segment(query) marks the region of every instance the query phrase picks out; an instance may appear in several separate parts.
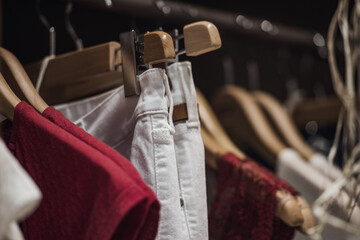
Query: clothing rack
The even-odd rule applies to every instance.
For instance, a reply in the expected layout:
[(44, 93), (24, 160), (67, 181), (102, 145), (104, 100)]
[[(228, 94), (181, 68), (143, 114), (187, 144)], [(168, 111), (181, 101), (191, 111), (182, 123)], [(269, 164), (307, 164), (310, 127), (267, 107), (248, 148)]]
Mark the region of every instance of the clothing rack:
[[(307, 48), (317, 48), (325, 46), (325, 41), (321, 34), (310, 30), (306, 30), (275, 23), (265, 19), (253, 18), (227, 11), (213, 9), (193, 4), (184, 3), (176, 1), (150, 0), (72, 0), (72, 2), (101, 9), (108, 11), (114, 12), (131, 14), (135, 17), (149, 18), (169, 21), (180, 24), (185, 24), (196, 21), (205, 20), (212, 22), (221, 29), (231, 32), (254, 36), (259, 38), (272, 40), (277, 42), (300, 46)], [(184, 15), (189, 15), (185, 19)]]

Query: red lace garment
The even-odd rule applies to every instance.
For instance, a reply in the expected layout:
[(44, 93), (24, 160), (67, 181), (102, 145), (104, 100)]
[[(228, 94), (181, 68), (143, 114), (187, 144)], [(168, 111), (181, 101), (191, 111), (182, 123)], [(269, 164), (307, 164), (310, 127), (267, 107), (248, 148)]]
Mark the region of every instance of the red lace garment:
[(287, 225), (281, 220), (275, 216), (276, 206), (276, 201), (275, 194), (277, 189), (286, 189), (293, 195), (297, 195), (296, 191), (286, 183), (274, 174), (258, 164), (249, 158), (241, 160), (232, 154), (227, 154), (218, 162), (218, 179), (217, 192), (214, 200), (212, 204), (209, 216), (209, 230), (210, 240), (289, 240), (293, 238), (294, 234), (294, 228)]

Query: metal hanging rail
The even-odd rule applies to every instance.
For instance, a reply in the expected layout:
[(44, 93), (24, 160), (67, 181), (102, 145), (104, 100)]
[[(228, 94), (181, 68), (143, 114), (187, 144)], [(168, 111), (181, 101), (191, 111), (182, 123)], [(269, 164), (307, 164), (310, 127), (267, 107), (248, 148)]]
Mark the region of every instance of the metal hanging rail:
[(205, 20), (212, 22), (219, 28), (231, 32), (249, 35), (276, 41), (283, 43), (313, 48), (325, 47), (325, 41), (322, 35), (313, 31), (306, 30), (290, 27), (285, 25), (272, 23), (271, 21), (248, 17), (238, 14), (232, 12), (213, 9), (197, 5), (175, 1), (151, 0), (71, 0), (75, 3), (91, 6), (113, 12), (126, 13), (136, 17), (156, 19), (179, 24), (185, 24), (196, 21)]

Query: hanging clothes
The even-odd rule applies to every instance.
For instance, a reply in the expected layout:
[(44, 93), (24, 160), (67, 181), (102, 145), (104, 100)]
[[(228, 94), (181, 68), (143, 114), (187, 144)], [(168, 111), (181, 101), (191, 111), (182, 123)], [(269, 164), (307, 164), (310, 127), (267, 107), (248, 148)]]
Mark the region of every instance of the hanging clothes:
[(113, 235), (123, 237), (120, 239), (136, 239), (139, 225), (133, 222), (143, 222), (148, 201), (146, 192), (131, 179), (127, 175), (117, 164), (95, 149), (52, 123), (40, 115), (25, 102), (21, 102), (16, 107), (8, 146), (42, 191), (44, 198), (39, 207), (31, 216), (22, 223), (22, 227), (25, 238), (30, 240), (35, 239), (84, 239), (109, 240)]
[(334, 181), (342, 176), (342, 173), (340, 169), (336, 166), (328, 162), (326, 156), (320, 153), (315, 153), (310, 157), (309, 162), (313, 167), (314, 167), (322, 174), (327, 177), (331, 180)]
[(7, 239), (20, 240), (24, 238), (16, 222), (23, 220), (31, 214), (38, 206), (42, 198), (41, 192), (34, 182), (9, 151), (4, 143), (2, 139), (0, 139), (0, 203), (0, 239), (3, 240)]
[[(291, 149), (286, 149), (281, 152), (278, 158), (276, 171), (279, 176), (297, 189), (311, 206), (314, 202), (326, 188), (332, 186), (332, 181), (327, 177), (322, 174), (310, 164), (303, 160), (298, 153)], [(322, 233), (323, 238), (328, 240), (347, 239), (347, 240), (358, 239), (358, 237), (354, 236), (347, 232), (340, 229), (335, 228), (331, 226), (327, 226)], [(351, 220), (355, 223), (360, 224), (360, 210), (357, 206), (353, 212)], [(345, 195), (341, 195), (338, 200), (338, 204), (346, 204), (347, 200)], [(295, 240), (310, 239), (308, 236), (297, 234)]]
[(91, 98), (57, 106), (54, 107), (61, 112), (70, 120), (90, 134), (116, 150), (131, 161), (147, 184), (155, 193), (161, 203), (160, 221), (157, 239), (188, 239), (188, 230), (183, 228), (184, 216), (182, 208), (183, 206), (181, 198), (173, 135), (174, 127), (168, 112), (173, 110), (170, 103), (172, 97), (165, 71), (156, 67), (146, 71), (138, 76), (141, 92), (140, 96), (125, 98), (123, 86), (111, 91)]
[(167, 72), (172, 85), (172, 94), (175, 107), (185, 104), (186, 106), (187, 118), (174, 123), (175, 127), (174, 141), (175, 145), (176, 160), (179, 177), (180, 190), (183, 201), (183, 209), (185, 216), (184, 228), (188, 229), (189, 239), (198, 240), (208, 240), (208, 229), (207, 208), (206, 191), (205, 168), (205, 164), (204, 145), (201, 137), (199, 116), (198, 112), (196, 92), (192, 74), (191, 63), (186, 61), (173, 64), (167, 68)]
[(291, 239), (294, 235), (294, 228), (287, 225), (275, 216), (276, 208), (276, 198), (275, 194), (277, 190), (284, 189), (294, 196), (298, 194), (295, 190), (275, 175), (248, 158), (244, 159), (239, 159), (234, 155), (229, 153), (222, 157), (218, 163), (218, 178), (216, 195), (211, 207), (209, 215), (209, 228), (210, 240), (252, 239), (263, 240), (286, 240)]
[[(146, 185), (137, 171), (130, 162), (113, 149), (87, 133), (64, 117), (60, 112), (56, 110), (51, 106), (44, 111), (42, 115), (60, 127), (73, 135), (91, 146), (111, 159), (120, 167), (124, 170), (124, 172), (138, 184), (148, 195), (148, 201), (147, 205), (146, 210), (143, 214), (147, 214), (146, 218), (144, 222), (140, 223), (139, 232), (138, 239), (155, 239), (157, 232), (160, 215), (160, 204), (155, 195), (153, 191)], [(137, 219), (134, 217), (134, 224), (138, 225)]]

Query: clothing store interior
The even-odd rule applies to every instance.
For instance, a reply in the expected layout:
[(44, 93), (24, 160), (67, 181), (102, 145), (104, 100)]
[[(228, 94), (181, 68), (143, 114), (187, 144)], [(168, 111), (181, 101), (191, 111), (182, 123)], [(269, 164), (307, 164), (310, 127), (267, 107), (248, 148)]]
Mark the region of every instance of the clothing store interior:
[(181, 0), (0, 0), (0, 240), (273, 240), (360, 240), (360, 102), (356, 94), (360, 94), (360, 0), (299, 1), (269, 0), (218, 1)]

